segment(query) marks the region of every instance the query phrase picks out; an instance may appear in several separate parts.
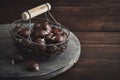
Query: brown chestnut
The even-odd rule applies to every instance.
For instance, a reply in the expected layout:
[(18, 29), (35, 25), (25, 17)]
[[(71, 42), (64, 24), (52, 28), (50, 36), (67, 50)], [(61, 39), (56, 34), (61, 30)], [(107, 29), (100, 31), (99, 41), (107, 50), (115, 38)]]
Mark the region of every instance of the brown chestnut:
[(40, 29), (42, 25), (40, 24), (42, 23), (35, 23), (33, 27), (33, 31), (34, 30)]
[(42, 29), (48, 32), (49, 34), (52, 30), (52, 27), (50, 25), (48, 21), (45, 21), (43, 24)]
[(36, 45), (35, 43), (34, 49), (42, 53), (46, 50), (46, 44), (44, 40), (45, 39), (37, 38), (37, 39), (33, 41), (38, 44)]
[(34, 60), (30, 60), (27, 64), (26, 66), (27, 70), (32, 71), (39, 71), (40, 67), (38, 62)]
[(63, 33), (62, 29), (58, 28), (53, 28), (52, 33), (53, 31), (54, 35), (62, 34)]
[(23, 29), (19, 32), (18, 33), (19, 35), (25, 38), (29, 38), (27, 37), (29, 36), (31, 32), (28, 28), (24, 28), (26, 29)]
[(20, 63), (22, 63), (24, 61), (23, 56), (17, 53), (18, 54), (14, 54), (13, 57), (13, 59), (15, 64)]
[(66, 39), (62, 36), (64, 35), (55, 35), (55, 40), (54, 38), (55, 42), (57, 42), (58, 43), (64, 41)]
[(53, 36), (53, 33), (49, 33), (49, 34), (45, 36), (45, 40), (46, 42), (50, 41)]
[(44, 36), (48, 34), (45, 30), (40, 29), (38, 30), (37, 30), (33, 32), (33, 36), (36, 38), (44, 38)]
[(34, 42), (40, 44), (41, 45), (45, 45), (45, 43), (44, 39), (38, 38), (35, 40), (34, 41)]

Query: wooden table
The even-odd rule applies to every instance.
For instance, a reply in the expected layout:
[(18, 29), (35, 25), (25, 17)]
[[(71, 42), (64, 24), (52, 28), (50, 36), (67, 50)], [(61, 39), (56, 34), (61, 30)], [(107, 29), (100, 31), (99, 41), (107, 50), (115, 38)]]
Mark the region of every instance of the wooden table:
[(46, 2), (50, 2), (51, 3), (53, 8), (51, 11), (54, 15), (57, 20), (64, 25), (65, 25), (78, 37), (81, 42), (82, 48), (82, 53), (78, 63), (69, 70), (66, 72), (54, 78), (50, 79), (51, 80), (100, 80), (119, 80), (120, 78), (120, 29), (120, 0), (12, 0), (11, 2), (7, 0), (0, 0), (0, 22), (1, 24), (6, 23), (10, 23), (15, 20), (19, 18), (20, 18), (21, 11), (22, 12), (28, 9), (36, 6)]

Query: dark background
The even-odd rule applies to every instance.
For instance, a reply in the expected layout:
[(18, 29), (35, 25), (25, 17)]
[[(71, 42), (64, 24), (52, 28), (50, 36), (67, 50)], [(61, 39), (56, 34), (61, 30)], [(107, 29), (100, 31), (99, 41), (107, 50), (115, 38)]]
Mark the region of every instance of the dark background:
[(120, 78), (120, 29), (120, 0), (0, 0), (0, 24), (10, 23), (20, 18), (21, 18), (21, 13), (26, 10), (37, 6), (43, 3), (50, 2), (52, 6), (52, 8), (51, 12), (58, 21), (69, 28), (78, 38), (81, 42), (82, 48), (82, 53), (78, 63), (69, 70), (66, 72), (56, 77), (51, 79), (52, 80), (109, 80), (119, 80)]

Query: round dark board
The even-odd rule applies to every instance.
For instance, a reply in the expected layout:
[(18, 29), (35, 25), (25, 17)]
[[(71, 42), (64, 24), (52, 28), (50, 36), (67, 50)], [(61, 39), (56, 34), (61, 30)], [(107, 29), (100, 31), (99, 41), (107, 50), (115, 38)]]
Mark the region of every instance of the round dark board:
[(7, 28), (10, 26), (8, 25), (2, 25), (1, 24), (0, 29), (2, 32), (0, 34), (0, 50), (1, 54), (0, 59), (0, 77), (4, 77), (4, 78), (8, 77), (17, 78), (26, 78), (39, 77), (41, 79), (48, 79), (57, 75), (67, 70), (75, 64), (73, 63), (76, 63), (79, 58), (81, 50), (80, 42), (79, 41), (75, 35), (71, 32), (70, 35), (70, 41), (68, 42), (68, 46), (66, 51), (60, 55), (54, 58), (47, 61), (41, 62), (40, 63), (40, 71), (38, 72), (30, 72), (25, 69), (25, 63), (20, 64), (12, 65), (10, 59), (8, 57), (16, 51), (16, 47), (14, 46), (11, 38)]

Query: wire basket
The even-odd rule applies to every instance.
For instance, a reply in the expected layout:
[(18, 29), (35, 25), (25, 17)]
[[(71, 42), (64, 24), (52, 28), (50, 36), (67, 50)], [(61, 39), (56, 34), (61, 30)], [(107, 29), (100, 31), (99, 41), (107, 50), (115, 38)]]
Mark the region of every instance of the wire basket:
[[(48, 11), (47, 13), (43, 13), (45, 14), (45, 18), (38, 18), (30, 19), (27, 21), (26, 21), (22, 19), (17, 20), (14, 22), (13, 22), (9, 28), (10, 33), (14, 43), (15, 43), (16, 46), (18, 50), (22, 51), (23, 54), (24, 52), (24, 55), (31, 57), (36, 57), (40, 58), (43, 57), (48, 58), (55, 57), (57, 55), (63, 54), (66, 49), (67, 49), (67, 45), (70, 38), (70, 31), (64, 26), (57, 22), (50, 12)], [(31, 32), (27, 38), (26, 38), (18, 34), (16, 33), (18, 32), (15, 32), (12, 30), (16, 28), (14, 27), (18, 27), (18, 26), (22, 28), (26, 28), (32, 31), (33, 27), (36, 24), (34, 23), (42, 22), (40, 21), (45, 21), (49, 22), (50, 26), (53, 28), (60, 28), (61, 30), (67, 34), (67, 38), (63, 41), (58, 43), (45, 44), (41, 44), (34, 42), (33, 41), (31, 36)], [(48, 19), (48, 16), (50, 16), (52, 20)]]

